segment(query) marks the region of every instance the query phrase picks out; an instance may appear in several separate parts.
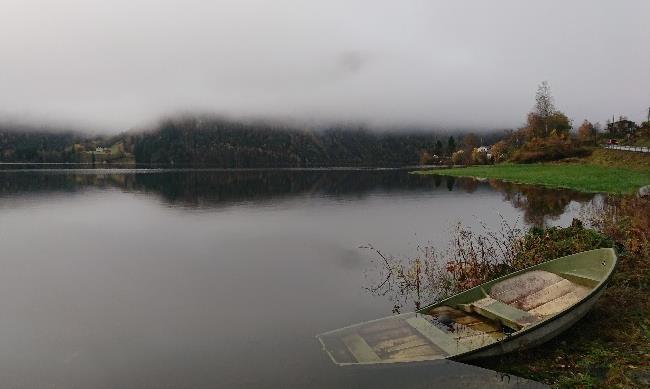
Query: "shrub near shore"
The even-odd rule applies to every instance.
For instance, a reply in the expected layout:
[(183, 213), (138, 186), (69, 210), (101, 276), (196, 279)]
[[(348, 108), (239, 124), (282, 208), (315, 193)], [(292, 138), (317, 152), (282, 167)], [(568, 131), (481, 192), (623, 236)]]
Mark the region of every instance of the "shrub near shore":
[(553, 161), (565, 158), (574, 157), (582, 157), (587, 156), (591, 153), (590, 149), (583, 147), (575, 140), (566, 135), (552, 135), (545, 138), (533, 138), (529, 140), (520, 148), (512, 152), (511, 161), (519, 163), (531, 163), (549, 161)]

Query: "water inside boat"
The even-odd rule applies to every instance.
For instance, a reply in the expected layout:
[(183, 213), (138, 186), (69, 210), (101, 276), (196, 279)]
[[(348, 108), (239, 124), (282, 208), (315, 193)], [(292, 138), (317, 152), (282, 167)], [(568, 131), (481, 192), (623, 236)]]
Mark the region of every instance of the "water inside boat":
[(615, 259), (608, 251), (594, 251), (563, 258), (543, 264), (507, 278), (493, 281), (472, 289), (416, 312), (399, 315), (351, 326), (319, 335), (319, 340), (334, 362), (341, 365), (364, 363), (400, 362), (432, 360), (452, 357), (496, 343), (539, 323), (570, 308), (583, 299), (611, 273)]

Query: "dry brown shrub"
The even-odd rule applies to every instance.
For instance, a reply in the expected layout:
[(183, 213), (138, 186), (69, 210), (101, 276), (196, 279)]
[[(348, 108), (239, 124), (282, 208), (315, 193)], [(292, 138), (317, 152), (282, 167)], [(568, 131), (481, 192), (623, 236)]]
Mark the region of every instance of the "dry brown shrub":
[(478, 232), (458, 222), (452, 230), (450, 242), (446, 249), (440, 250), (430, 245), (419, 246), (414, 257), (399, 258), (385, 253), (371, 245), (361, 246), (376, 253), (375, 266), (370, 273), (370, 286), (365, 287), (373, 294), (387, 296), (394, 304), (393, 312), (400, 312), (403, 307), (412, 304), (418, 310), (423, 303), (429, 303), (463, 291), (498, 277), (548, 260), (578, 252), (603, 247), (611, 247), (612, 243), (610, 239), (594, 230), (583, 227), (582, 222), (575, 220), (570, 227), (531, 228), (527, 231), (509, 223), (501, 216), (499, 227), (495, 230), (482, 223)]

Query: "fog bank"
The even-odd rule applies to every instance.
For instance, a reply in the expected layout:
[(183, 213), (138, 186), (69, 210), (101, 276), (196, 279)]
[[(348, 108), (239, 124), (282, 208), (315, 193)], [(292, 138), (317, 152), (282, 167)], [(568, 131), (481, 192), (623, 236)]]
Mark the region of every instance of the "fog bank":
[(331, 0), (327, 2), (242, 0), (223, 1), (177, 0), (4, 0), (0, 6), (0, 51), (0, 116), (6, 120), (68, 123), (115, 132), (146, 125), (178, 112), (197, 112), (239, 117), (265, 118), (313, 123), (353, 121), (378, 126), (422, 126), (443, 129), (509, 128), (520, 125), (531, 107), (538, 82), (549, 80), (559, 108), (575, 120), (604, 121), (613, 114), (642, 120), (650, 104), (650, 1), (595, 2), (591, 1), (547, 1), (534, 4), (514, 0), (449, 2), (419, 1), (353, 1)]

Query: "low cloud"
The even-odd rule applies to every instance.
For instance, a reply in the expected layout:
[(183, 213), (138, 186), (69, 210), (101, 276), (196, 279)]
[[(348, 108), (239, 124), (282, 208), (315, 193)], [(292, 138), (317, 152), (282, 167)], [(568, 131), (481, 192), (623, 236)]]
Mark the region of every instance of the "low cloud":
[(629, 0), (602, 4), (587, 0), (532, 3), (512, 0), (453, 2), (415, 1), (353, 1), (333, 0), (325, 2), (244, 0), (221, 1), (177, 0), (4, 0), (0, 6), (0, 53), (0, 117), (7, 120), (71, 123), (84, 127), (115, 131), (141, 126), (177, 112), (207, 112), (221, 115), (312, 122), (356, 121), (378, 126), (479, 129), (516, 127), (523, 122), (539, 82), (549, 80), (556, 98), (557, 106), (575, 120), (604, 121), (613, 114), (642, 120), (650, 104), (650, 27), (650, 2)]

